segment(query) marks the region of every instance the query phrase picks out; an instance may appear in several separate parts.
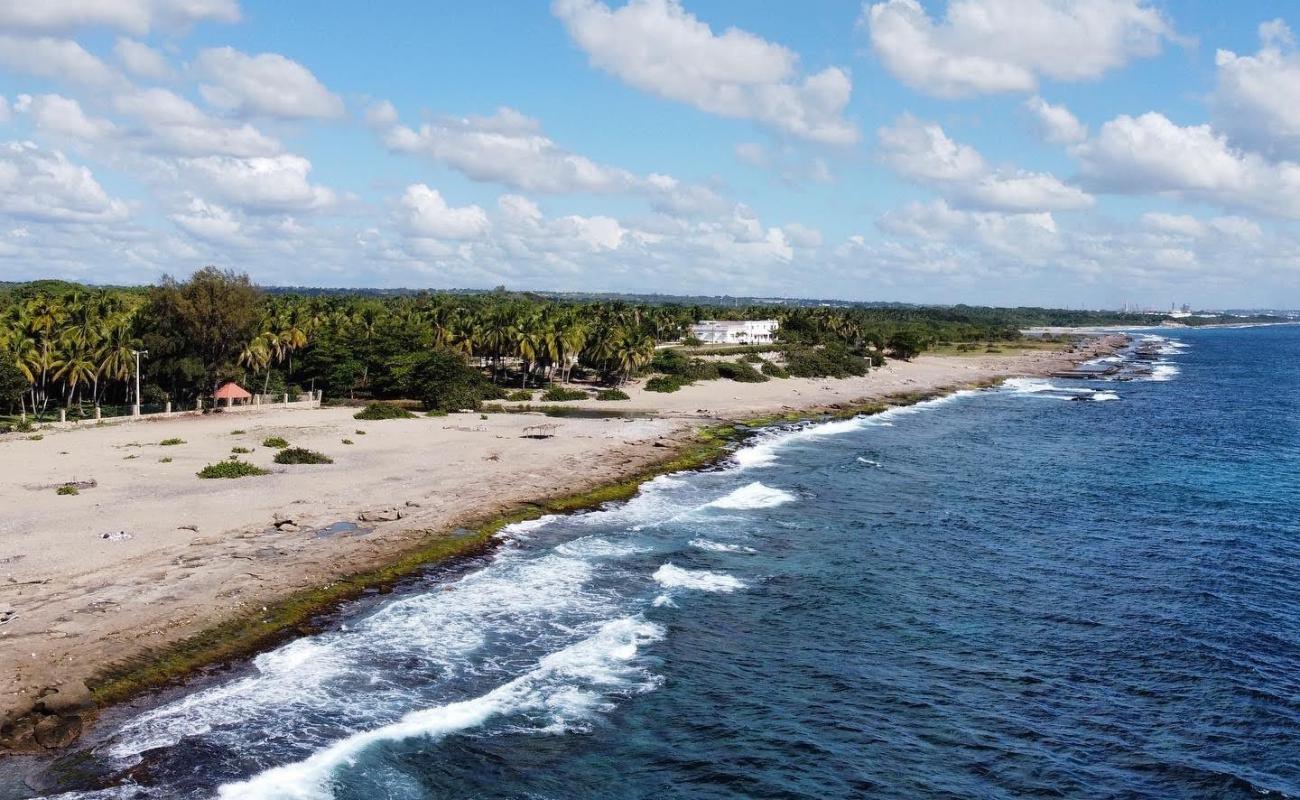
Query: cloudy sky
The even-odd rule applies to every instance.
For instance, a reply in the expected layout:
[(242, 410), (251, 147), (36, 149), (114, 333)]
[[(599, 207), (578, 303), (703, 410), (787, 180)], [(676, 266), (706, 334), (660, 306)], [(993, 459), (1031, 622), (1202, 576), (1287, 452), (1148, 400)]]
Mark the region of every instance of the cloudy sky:
[(1216, 0), (878, 0), (866, 2), (756, 3), (739, 0), (599, 0), (337, 3), (286, 0), (1, 0), (0, 10), (0, 279), (62, 277), (100, 283), (144, 282), (211, 263), (247, 271), (260, 282), (279, 285), (538, 288), (833, 297), (852, 299), (1112, 307), (1122, 304), (1300, 307), (1300, 14), (1290, 2), (1221, 3)]

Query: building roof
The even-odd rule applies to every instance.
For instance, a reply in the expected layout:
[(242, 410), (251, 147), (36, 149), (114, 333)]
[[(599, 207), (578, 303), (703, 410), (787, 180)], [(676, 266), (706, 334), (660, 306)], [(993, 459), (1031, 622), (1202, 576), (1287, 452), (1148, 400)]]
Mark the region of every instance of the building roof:
[(249, 399), (252, 395), (245, 389), (234, 382), (227, 382), (220, 387), (214, 394), (215, 399)]

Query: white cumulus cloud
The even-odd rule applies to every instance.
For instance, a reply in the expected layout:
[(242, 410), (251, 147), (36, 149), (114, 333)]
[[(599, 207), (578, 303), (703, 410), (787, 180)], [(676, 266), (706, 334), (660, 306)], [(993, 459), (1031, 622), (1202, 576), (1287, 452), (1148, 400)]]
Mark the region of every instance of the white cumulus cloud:
[(815, 142), (843, 145), (858, 141), (858, 129), (842, 117), (853, 90), (849, 74), (835, 66), (807, 76), (800, 73), (798, 55), (788, 48), (734, 27), (718, 33), (684, 9), (678, 0), (632, 0), (616, 10), (597, 0), (555, 0), (551, 9), (594, 66), (612, 74), (633, 87), (719, 116), (754, 120), (787, 135)]
[(200, 92), (209, 103), (218, 108), (235, 113), (295, 119), (340, 117), (344, 110), (343, 101), (323, 85), (306, 67), (280, 54), (268, 53), (249, 55), (228, 47), (204, 49), (195, 60), (194, 69), (206, 82), (201, 85)]
[(485, 210), (475, 204), (457, 208), (449, 206), (439, 191), (424, 184), (414, 184), (407, 187), (400, 201), (400, 215), (403, 225), (412, 235), (445, 239), (472, 239), (481, 237), (489, 230), (490, 226)]
[(859, 25), (867, 30), (873, 49), (885, 67), (908, 86), (939, 97), (959, 97), (985, 93), (1035, 91), (1041, 76), (1066, 82), (1093, 79), (1136, 58), (1157, 55), (1164, 39), (1173, 37), (1173, 31), (1157, 9), (1142, 0), (951, 0), (943, 19), (932, 19), (917, 0), (887, 0), (864, 6)]

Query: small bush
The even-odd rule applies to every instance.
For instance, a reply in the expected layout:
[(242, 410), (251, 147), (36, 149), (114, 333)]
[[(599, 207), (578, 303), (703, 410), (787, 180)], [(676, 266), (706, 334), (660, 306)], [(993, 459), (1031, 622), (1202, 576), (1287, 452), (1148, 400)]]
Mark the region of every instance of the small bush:
[(353, 445), (354, 441), (350, 439), (346, 438), (345, 438), (341, 440), (343, 445)]
[(445, 410), (439, 409), (434, 409), (426, 412), (426, 417), (445, 417), (450, 413)]
[(505, 398), (507, 401), (516, 402), (531, 402), (533, 398), (533, 392), (525, 390), (517, 390), (509, 393)]
[(159, 459), (159, 463), (172, 463), (173, 459), (170, 457), (164, 457)]
[(176, 446), (186, 444), (185, 440), (178, 438), (169, 438), (161, 441), (159, 446)]
[(252, 453), (251, 449), (239, 446), (236, 446), (231, 449), (232, 454), (239, 454), (239, 455)]
[(366, 435), (366, 431), (364, 430), (358, 429), (353, 432), (357, 435)]
[(33, 434), (35, 435), (27, 436), (28, 440), (33, 441), (41, 441), (45, 437), (41, 434)]
[(740, 362), (720, 362), (716, 365), (720, 377), (743, 383), (754, 383), (767, 382), (769, 378), (748, 364)]
[(779, 365), (772, 362), (765, 362), (761, 368), (761, 372), (769, 377), (786, 379), (790, 377), (789, 372)]
[(671, 393), (677, 391), (689, 382), (683, 381), (679, 376), (667, 375), (659, 375), (651, 378), (646, 382), (645, 387), (647, 391), (663, 393)]
[(373, 402), (366, 405), (364, 409), (354, 415), (354, 419), (370, 421), (414, 418), (414, 414), (398, 406), (388, 403)]
[(481, 412), (480, 416), (480, 420), (487, 420), (488, 418), (487, 414)]
[(841, 378), (866, 375), (870, 366), (867, 360), (854, 354), (845, 347), (831, 344), (819, 349), (815, 348), (793, 348), (787, 354), (787, 371), (795, 377), (813, 378), (828, 377)]
[(753, 364), (758, 364), (765, 363), (764, 359), (756, 353), (747, 353), (741, 357), (740, 361)]
[(288, 447), (289, 445), (288, 441), (281, 437), (275, 436), (264, 438), (262, 445), (265, 447), (275, 449), (282, 449)]
[(72, 485), (64, 485), (59, 487), (56, 491), (58, 495), (79, 495), (79, 491), (77, 487)]
[(242, 429), (231, 430), (231, 435), (242, 435), (246, 434), (246, 430)]
[(542, 395), (542, 400), (548, 402), (558, 402), (573, 401), (587, 399), (588, 395), (583, 391), (569, 389), (562, 387), (551, 387)]
[(606, 389), (598, 392), (596, 396), (596, 400), (601, 401), (615, 401), (628, 400), (631, 398), (625, 392), (619, 389)]
[(29, 433), (37, 429), (32, 420), (22, 419), (13, 425), (13, 431), (20, 433)]
[(298, 447), (294, 447), (281, 450), (275, 455), (274, 462), (280, 464), (328, 464), (333, 463), (333, 459), (318, 452)]
[(201, 479), (215, 479), (219, 478), (230, 479), (252, 476), (270, 475), (269, 471), (247, 462), (232, 459), (232, 460), (215, 463), (206, 466), (196, 474)]

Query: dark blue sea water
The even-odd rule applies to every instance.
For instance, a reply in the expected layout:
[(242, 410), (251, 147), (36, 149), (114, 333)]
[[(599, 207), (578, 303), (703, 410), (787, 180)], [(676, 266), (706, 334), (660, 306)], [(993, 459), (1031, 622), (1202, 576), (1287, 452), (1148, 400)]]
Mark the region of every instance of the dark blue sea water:
[(1176, 332), (1145, 379), (1106, 383), (1026, 381), (872, 418), (764, 433), (721, 469), (657, 479), (624, 506), (514, 527), (496, 554), (346, 616), (335, 629), (264, 654), (248, 669), (107, 725), (73, 762), (106, 788), (76, 797), (372, 798), (1197, 798), (1300, 797), (1300, 328)]

